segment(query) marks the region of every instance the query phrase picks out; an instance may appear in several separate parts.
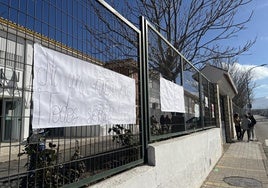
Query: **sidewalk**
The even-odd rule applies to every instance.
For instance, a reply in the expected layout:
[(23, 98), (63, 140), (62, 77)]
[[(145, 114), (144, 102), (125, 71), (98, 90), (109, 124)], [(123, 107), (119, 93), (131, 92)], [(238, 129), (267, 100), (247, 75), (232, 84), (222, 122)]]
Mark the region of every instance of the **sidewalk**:
[(202, 188), (233, 188), (237, 187), (249, 188), (268, 188), (268, 178), (266, 170), (267, 166), (267, 159), (263, 151), (262, 146), (260, 142), (247, 142), (238, 142), (232, 143), (213, 169), (201, 187)]

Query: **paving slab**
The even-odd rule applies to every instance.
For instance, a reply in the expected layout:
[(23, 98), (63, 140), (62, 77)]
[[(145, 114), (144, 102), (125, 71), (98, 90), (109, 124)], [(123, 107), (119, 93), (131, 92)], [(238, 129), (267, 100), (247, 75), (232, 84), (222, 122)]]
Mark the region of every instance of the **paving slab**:
[(266, 156), (264, 154), (263, 149), (261, 143), (256, 141), (250, 142), (238, 142), (232, 143), (224, 154), (210, 173), (206, 180), (201, 187), (202, 188), (242, 188), (240, 187), (249, 188), (268, 188), (268, 179), (265, 164), (267, 160)]

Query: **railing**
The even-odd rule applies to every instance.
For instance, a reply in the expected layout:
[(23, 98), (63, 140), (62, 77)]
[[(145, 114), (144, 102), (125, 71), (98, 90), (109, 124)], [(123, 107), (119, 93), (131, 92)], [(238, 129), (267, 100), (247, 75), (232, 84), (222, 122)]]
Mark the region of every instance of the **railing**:
[[(0, 186), (25, 187), (47, 187), (80, 186), (137, 165), (143, 163), (142, 124), (141, 112), (142, 108), (141, 104), (142, 92), (140, 84), (142, 82), (140, 74), (140, 43), (141, 31), (134, 26), (103, 1), (61, 1), (27, 1), (23, 2), (1, 1), (0, 6), (1, 12), (0, 39), (5, 42), (1, 43), (1, 78), (2, 82), (1, 89), (1, 104), (0, 167)], [(73, 57), (76, 62), (91, 63), (111, 70), (134, 80), (135, 86), (134, 100), (136, 108), (136, 119), (134, 124), (111, 124), (107, 123), (85, 126), (64, 126), (36, 129), (32, 119), (33, 109), (33, 89), (32, 80), (34, 71), (33, 67), (34, 59), (33, 53), (35, 49), (35, 43), (61, 54)], [(87, 108), (94, 110), (92, 118), (102, 118), (101, 107), (92, 106)], [(77, 86), (77, 92), (81, 92), (87, 86), (71, 81), (72, 86)], [(11, 73), (16, 70), (20, 70), (20, 80), (14, 79)], [(100, 89), (108, 89), (101, 81), (95, 84)], [(53, 117), (61, 113), (54, 110)], [(78, 82), (79, 75), (75, 75)], [(84, 98), (85, 104), (88, 99)], [(99, 75), (101, 80), (103, 75)], [(39, 74), (34, 76), (38, 78)], [(60, 83), (64, 84), (64, 80)]]
[[(137, 28), (104, 1), (17, 1), (7, 0), (0, 2), (0, 39), (6, 43), (1, 43), (0, 63), (1, 68), (0, 129), (0, 186), (13, 187), (69, 187), (86, 185), (101, 179), (146, 162), (146, 149), (149, 142), (202, 130), (215, 126), (215, 88), (202, 74), (159, 33), (144, 18), (141, 29)], [(135, 113), (135, 123), (109, 123), (109, 118), (103, 118), (105, 106), (101, 100), (100, 106), (89, 106), (84, 109), (96, 109), (90, 112), (91, 120), (102, 119), (102, 123), (83, 125), (78, 124), (49, 126), (37, 129), (34, 119), (38, 108), (34, 100), (38, 95), (34, 96), (34, 92), (38, 93), (44, 82), (50, 80), (52, 86), (58, 76), (52, 73), (48, 75), (42, 73), (52, 70), (58, 71), (53, 63), (39, 69), (39, 72), (34, 69), (37, 65), (34, 55), (36, 42), (46, 53), (56, 53), (55, 59), (60, 56), (67, 58), (57, 62), (69, 67), (67, 59), (72, 59), (76, 66), (88, 64), (111, 70), (111, 74), (118, 73), (133, 80), (135, 89), (134, 97)], [(175, 102), (181, 108), (173, 110), (163, 110), (160, 97), (168, 93), (161, 93), (161, 82), (171, 85), (184, 95), (173, 94), (173, 98), (166, 98)], [(76, 80), (61, 79), (59, 87), (65, 84), (77, 87), (77, 91), (65, 91), (73, 93), (81, 92), (84, 88), (91, 87), (90, 82), (84, 83), (80, 78), (88, 78), (92, 76), (86, 68), (83, 75), (76, 73)], [(100, 79), (93, 86), (104, 92), (99, 94), (111, 94), (116, 88), (102, 81), (104, 75), (106, 80), (113, 81), (111, 76), (99, 74)], [(50, 117), (59, 117), (63, 119), (71, 116), (66, 105), (59, 111), (55, 108)], [(39, 90), (33, 87), (33, 79), (42, 78)], [(90, 98), (80, 96), (85, 105)], [(53, 61), (47, 57), (43, 62)], [(164, 59), (159, 59), (159, 55), (163, 55)], [(125, 89), (121, 87), (120, 91), (124, 93)], [(48, 101), (45, 96), (42, 101)], [(106, 112), (105, 117), (111, 117)]]
[[(216, 123), (215, 108), (216, 102), (215, 97), (216, 97), (214, 85), (211, 83), (181, 54), (154, 28), (152, 24), (144, 20), (144, 25), (146, 40), (147, 41), (145, 49), (147, 49), (146, 60), (147, 64), (146, 68), (147, 76), (148, 101), (149, 103), (147, 116), (151, 118), (147, 121), (150, 126), (149, 133), (151, 141), (170, 137), (183, 134), (186, 134), (211, 127), (215, 127)], [(161, 93), (166, 89), (161, 88), (161, 79), (165, 80), (175, 87), (183, 87), (184, 95), (182, 98), (177, 98), (178, 93), (170, 96), (173, 105), (183, 106), (185, 108), (175, 109), (163, 107), (163, 98), (160, 98), (165, 94)], [(166, 91), (168, 96), (172, 91)]]

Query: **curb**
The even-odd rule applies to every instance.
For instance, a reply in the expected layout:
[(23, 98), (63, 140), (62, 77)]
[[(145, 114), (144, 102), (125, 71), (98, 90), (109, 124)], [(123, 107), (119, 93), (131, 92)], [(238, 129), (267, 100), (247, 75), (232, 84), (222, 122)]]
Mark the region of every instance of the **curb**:
[[(266, 172), (267, 178), (268, 176), (268, 161), (266, 155), (264, 151), (263, 145), (260, 141), (259, 143), (259, 147), (261, 152), (263, 164)], [(267, 148), (268, 140), (265, 140), (265, 144)]]

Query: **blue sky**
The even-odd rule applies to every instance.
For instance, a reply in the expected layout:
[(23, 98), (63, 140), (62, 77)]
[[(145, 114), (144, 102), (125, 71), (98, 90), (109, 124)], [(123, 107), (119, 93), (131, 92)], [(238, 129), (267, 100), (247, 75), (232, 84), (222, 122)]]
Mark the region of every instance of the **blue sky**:
[[(238, 62), (237, 66), (241, 67), (241, 69), (249, 70), (253, 67), (264, 64), (268, 64), (268, 4), (268, 0), (251, 0), (253, 1), (244, 6), (240, 7), (236, 17), (239, 20), (246, 20), (253, 10), (254, 14), (250, 22), (246, 23), (246, 29), (237, 34), (237, 38), (233, 38), (227, 41), (223, 41), (223, 45), (237, 46), (245, 44), (247, 41), (256, 39), (256, 42), (252, 48), (247, 52), (245, 54), (238, 57)], [(252, 70), (252, 74), (254, 78), (253, 81), (256, 85), (256, 88), (254, 90), (254, 98), (267, 97), (268, 99), (268, 65), (264, 67), (257, 67)], [(117, 2), (119, 1), (105, 0), (108, 2)]]
[[(79, 4), (78, 7), (68, 6), (64, 3), (54, 5), (57, 6), (62, 7), (68, 11), (60, 13), (56, 19), (54, 14), (50, 11), (48, 16), (46, 16), (48, 7), (41, 3), (41, 0), (35, 1), (28, 0), (27, 2), (31, 2), (26, 5), (24, 1), (12, 1), (12, 6), (21, 8), (26, 11), (28, 10), (28, 17), (22, 14), (18, 16), (17, 15), (16, 9), (9, 9), (8, 3), (3, 3), (6, 1), (0, 1), (1, 9), (6, 11), (1, 11), (1, 15), (15, 22), (18, 22), (22, 24), (25, 23), (26, 27), (37, 31), (41, 33), (48, 33), (50, 38), (53, 38), (66, 44), (70, 44), (82, 51), (89, 49), (78, 44), (87, 44), (82, 42), (77, 42), (87, 39), (88, 33), (87, 31), (78, 34), (77, 30), (82, 31), (76, 28), (82, 23), (76, 23), (75, 27), (72, 27), (71, 22), (64, 18), (65, 16), (73, 11), (79, 17), (84, 17), (85, 12), (92, 12), (82, 8), (82, 4)], [(268, 18), (268, 0), (253, 0), (251, 3), (241, 8), (236, 19), (246, 19), (253, 9), (254, 13), (251, 21), (246, 25), (247, 29), (239, 33), (236, 39), (229, 40), (227, 42), (230, 46), (242, 44), (249, 40), (253, 40), (257, 36), (256, 42), (246, 55), (241, 55), (238, 59), (238, 66), (247, 69), (263, 64), (268, 64), (268, 26), (267, 22)], [(255, 68), (252, 71), (256, 85), (254, 92), (255, 98), (264, 97), (268, 97), (268, 66)], [(35, 13), (35, 8), (37, 18), (41, 18), (47, 19), (53, 27), (50, 27), (50, 31), (43, 23), (43, 27), (41, 27), (39, 19), (34, 24), (30, 15)], [(75, 37), (73, 38), (65, 32), (58, 31), (60, 30), (55, 30), (58, 20), (62, 22), (62, 30), (67, 30), (71, 33), (76, 33)], [(85, 14), (88, 16), (87, 20), (90, 20), (91, 15)], [(30, 6), (34, 1), (36, 6)], [(41, 6), (43, 11), (37, 11)], [(7, 10), (11, 10), (9, 14)], [(62, 20), (67, 20), (64, 23)], [(106, 1), (110, 3), (110, 0)]]
[[(252, 40), (257, 36), (256, 42), (252, 48), (245, 55), (241, 55), (238, 59), (238, 65), (246, 69), (249, 69), (255, 66), (264, 64), (268, 64), (268, 23), (267, 25), (268, 17), (268, 0), (254, 0), (250, 4), (242, 8), (239, 14), (238, 19), (242, 19), (249, 15), (250, 11), (254, 11), (253, 17), (249, 23), (246, 24), (247, 28), (245, 31), (241, 32), (236, 41), (233, 42)], [(256, 87), (254, 90), (254, 98), (268, 97), (268, 65), (263, 67), (257, 67), (251, 70), (254, 78), (254, 82), (256, 83)]]

